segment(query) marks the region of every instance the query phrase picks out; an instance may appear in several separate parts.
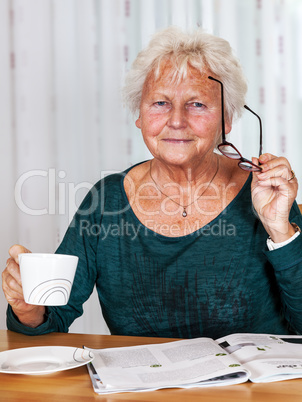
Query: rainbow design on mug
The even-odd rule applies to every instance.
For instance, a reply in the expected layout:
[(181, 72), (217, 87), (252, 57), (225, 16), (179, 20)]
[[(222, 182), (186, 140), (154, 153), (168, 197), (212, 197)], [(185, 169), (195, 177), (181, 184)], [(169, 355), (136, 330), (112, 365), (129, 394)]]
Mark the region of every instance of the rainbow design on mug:
[[(65, 305), (68, 301), (72, 285), (72, 281), (61, 278), (56, 278), (58, 279), (53, 279), (42, 282), (36, 286), (30, 293), (28, 299), (28, 303), (31, 304)], [(55, 301), (52, 303), (51, 299), (54, 295)]]

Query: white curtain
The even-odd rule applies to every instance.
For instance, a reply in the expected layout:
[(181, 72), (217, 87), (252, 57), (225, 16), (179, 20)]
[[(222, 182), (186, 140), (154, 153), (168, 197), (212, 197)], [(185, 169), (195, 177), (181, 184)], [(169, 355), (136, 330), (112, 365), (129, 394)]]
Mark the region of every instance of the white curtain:
[[(302, 177), (301, 151), (302, 139), (300, 134), (302, 95), (302, 5), (301, 0), (0, 0), (0, 92), (1, 236), (0, 248), (2, 265), (4, 269), (10, 244), (19, 243), (36, 252), (54, 252), (60, 241), (76, 208), (90, 187), (105, 174), (124, 169), (132, 164), (150, 158), (132, 118), (122, 106), (120, 92), (124, 77), (137, 53), (148, 41), (155, 30), (172, 24), (187, 29), (199, 26), (230, 41), (243, 66), (249, 85), (247, 104), (263, 117), (264, 151), (288, 157), (298, 177)], [(259, 145), (258, 121), (248, 113), (233, 128), (231, 139), (247, 158), (257, 154)], [(85, 314), (70, 327), (73, 332), (109, 333), (101, 317), (95, 293), (85, 305)], [(0, 328), (5, 328), (6, 303), (1, 291), (0, 302)], [(302, 202), (301, 191), (297, 201)]]

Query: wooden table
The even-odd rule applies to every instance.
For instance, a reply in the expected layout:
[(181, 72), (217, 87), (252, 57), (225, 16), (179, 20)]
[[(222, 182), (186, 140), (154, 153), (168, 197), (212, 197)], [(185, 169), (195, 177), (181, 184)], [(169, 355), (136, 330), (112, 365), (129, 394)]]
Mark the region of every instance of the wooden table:
[[(45, 402), (50, 401), (79, 401), (83, 402), (96, 400), (109, 402), (120, 401), (130, 401), (153, 402), (162, 401), (185, 402), (206, 401), (213, 402), (239, 402), (246, 401), (285, 402), (297, 401), (302, 402), (302, 379), (285, 381), (267, 384), (256, 384), (250, 383), (220, 387), (186, 389), (168, 389), (150, 392), (136, 393), (124, 393), (101, 396), (94, 393), (89, 375), (86, 366), (47, 375), (34, 375), (0, 374), (0, 401), (16, 401), (20, 402), (33, 401)], [(84, 345), (93, 348), (101, 348), (139, 345), (149, 343), (159, 343), (165, 341), (172, 341), (170, 339), (98, 335), (52, 333), (47, 335), (31, 337), (0, 329), (0, 351), (17, 348), (39, 346), (69, 346), (80, 347)]]

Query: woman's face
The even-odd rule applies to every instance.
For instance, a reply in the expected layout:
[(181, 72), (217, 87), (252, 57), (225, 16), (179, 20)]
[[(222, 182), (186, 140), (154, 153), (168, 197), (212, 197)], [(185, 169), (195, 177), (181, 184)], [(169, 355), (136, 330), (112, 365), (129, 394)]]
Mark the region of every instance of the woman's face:
[[(161, 69), (160, 77), (156, 82), (152, 74), (147, 78), (143, 90), (140, 108), (140, 115), (136, 122), (136, 126), (141, 129), (144, 140), (152, 155), (163, 162), (174, 165), (194, 165), (211, 154), (221, 134), (221, 108), (220, 85), (207, 78), (211, 73), (206, 70), (201, 74), (195, 68), (188, 68), (187, 77), (178, 83), (172, 83), (173, 70), (167, 62)], [(226, 121), (225, 130), (229, 134), (232, 125)]]

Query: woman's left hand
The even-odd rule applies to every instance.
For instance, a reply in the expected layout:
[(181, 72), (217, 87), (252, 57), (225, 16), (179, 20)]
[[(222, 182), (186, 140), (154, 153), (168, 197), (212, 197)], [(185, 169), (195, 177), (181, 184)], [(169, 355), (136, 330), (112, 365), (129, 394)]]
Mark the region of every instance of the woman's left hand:
[(260, 156), (259, 160), (253, 157), (253, 162), (261, 165), (263, 171), (253, 173), (252, 190), (252, 199), (254, 207), (267, 232), (274, 242), (278, 243), (287, 240), (296, 232), (289, 221), (289, 214), (293, 203), (297, 195), (298, 185), (297, 179), (293, 175), (291, 167), (287, 159), (283, 157), (277, 157), (267, 153)]

